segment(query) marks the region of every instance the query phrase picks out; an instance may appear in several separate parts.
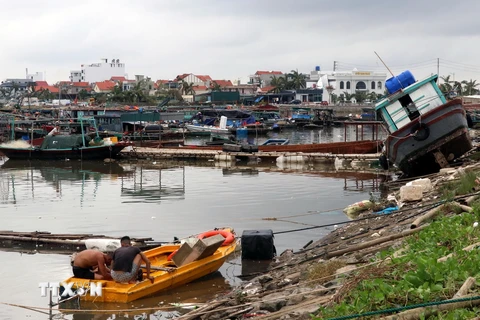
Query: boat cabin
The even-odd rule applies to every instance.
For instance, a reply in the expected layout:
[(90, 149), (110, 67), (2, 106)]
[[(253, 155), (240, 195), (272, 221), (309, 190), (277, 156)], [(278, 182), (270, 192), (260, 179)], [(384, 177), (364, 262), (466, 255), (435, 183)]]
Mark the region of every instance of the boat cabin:
[[(376, 104), (375, 109), (378, 117), (380, 117), (385, 121), (388, 132), (393, 133), (424, 114), (446, 103), (447, 102), (436, 82), (438, 75), (434, 75), (421, 81), (415, 82), (391, 94)], [(401, 84), (400, 80), (397, 81)]]

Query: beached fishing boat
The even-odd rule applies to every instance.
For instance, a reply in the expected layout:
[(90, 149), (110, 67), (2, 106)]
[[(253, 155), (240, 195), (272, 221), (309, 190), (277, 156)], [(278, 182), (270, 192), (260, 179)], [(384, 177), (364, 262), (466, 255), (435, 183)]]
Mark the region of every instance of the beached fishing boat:
[(470, 150), (472, 146), (468, 131), (468, 126), (465, 112), (460, 99), (447, 101), (437, 85), (437, 74), (417, 82), (408, 70), (396, 77), (392, 77), (386, 81), (386, 88), (390, 95), (377, 103), (375, 107), (377, 113), (384, 121), (389, 133), (385, 143), (385, 153), (380, 160), (383, 167), (387, 168), (391, 164), (395, 164), (400, 170), (409, 175), (424, 174), (437, 171)]
[[(207, 275), (217, 271), (223, 264), (226, 260), (228, 256), (234, 252), (237, 244), (235, 239), (233, 230), (229, 229), (224, 229), (220, 231), (230, 232), (232, 241), (226, 238), (224, 244), (217, 249), (214, 253), (203, 258), (177, 267), (173, 261), (168, 259), (173, 253), (180, 248), (181, 244), (173, 244), (165, 245), (143, 252), (151, 262), (151, 275), (154, 279), (153, 283), (147, 279), (136, 283), (130, 284), (118, 283), (114, 281), (100, 280), (93, 280), (83, 279), (72, 277), (64, 281), (66, 283), (73, 283), (73, 289), (83, 288), (84, 289), (89, 288), (91, 280), (102, 286), (102, 296), (93, 296), (89, 294), (80, 295), (82, 300), (100, 302), (108, 302), (127, 303), (159, 292), (186, 284)], [(210, 231), (203, 234), (208, 237), (207, 233), (215, 233), (215, 231)]]

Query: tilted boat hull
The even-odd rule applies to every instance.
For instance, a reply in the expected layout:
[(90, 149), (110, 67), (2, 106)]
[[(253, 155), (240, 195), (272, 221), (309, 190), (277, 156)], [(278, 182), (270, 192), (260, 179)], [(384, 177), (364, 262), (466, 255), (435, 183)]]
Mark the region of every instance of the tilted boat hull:
[[(235, 251), (236, 245), (236, 240), (229, 245), (220, 247), (213, 255), (197, 261), (192, 262), (177, 268), (172, 272), (168, 272), (160, 270), (153, 270), (157, 267), (172, 267), (173, 263), (167, 260), (168, 255), (179, 248), (181, 245), (167, 245), (145, 251), (144, 254), (149, 258), (152, 268), (151, 274), (154, 278), (153, 284), (147, 279), (135, 284), (122, 284), (114, 281), (96, 280), (95, 283), (101, 283), (102, 287), (102, 296), (91, 296), (90, 294), (82, 295), (81, 299), (86, 301), (105, 302), (127, 303), (159, 292), (186, 284), (207, 275), (217, 271), (223, 264), (229, 255)], [(82, 288), (88, 288), (91, 280), (81, 279), (73, 277), (65, 280), (65, 283), (74, 283), (73, 289)]]
[[(468, 132), (468, 126), (466, 117), (461, 100), (453, 100), (434, 109), (424, 114), (392, 134), (386, 139), (386, 148), (389, 160), (405, 173), (411, 174), (435, 172), (439, 170), (441, 166), (437, 163), (434, 152), (441, 152), (447, 161), (455, 159), (461, 156), (472, 148), (472, 144)], [(419, 129), (424, 132), (418, 132), (423, 136), (419, 139), (414, 133)], [(421, 128), (419, 123), (423, 124)]]

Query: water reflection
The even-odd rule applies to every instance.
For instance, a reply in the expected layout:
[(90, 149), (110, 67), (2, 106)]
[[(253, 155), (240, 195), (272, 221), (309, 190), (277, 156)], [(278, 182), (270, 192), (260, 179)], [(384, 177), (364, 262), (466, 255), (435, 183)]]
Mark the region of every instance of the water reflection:
[(72, 185), (79, 185), (80, 204), (83, 205), (85, 201), (86, 187), (93, 182), (92, 198), (96, 199), (101, 183), (106, 184), (105, 178), (111, 181), (121, 180), (120, 187), (121, 196), (127, 198), (126, 202), (156, 202), (168, 199), (184, 199), (185, 191), (185, 167), (177, 168), (141, 165), (137, 166), (121, 165), (115, 162), (110, 163), (81, 161), (56, 161), (52, 162), (40, 161), (29, 161), (7, 160), (0, 168), (0, 196), (0, 203), (7, 204), (7, 203), (16, 204), (18, 200), (23, 198), (29, 194), (32, 200), (36, 197), (36, 191), (40, 190), (44, 193), (43, 187), (45, 184), (53, 188), (57, 197), (62, 199), (64, 186), (71, 189)]
[(134, 168), (132, 177), (125, 179), (122, 176), (121, 183), (121, 194), (129, 199), (123, 202), (156, 202), (164, 200), (181, 199), (185, 199), (185, 167), (175, 168), (160, 169), (157, 167), (148, 168), (148, 166), (145, 165)]

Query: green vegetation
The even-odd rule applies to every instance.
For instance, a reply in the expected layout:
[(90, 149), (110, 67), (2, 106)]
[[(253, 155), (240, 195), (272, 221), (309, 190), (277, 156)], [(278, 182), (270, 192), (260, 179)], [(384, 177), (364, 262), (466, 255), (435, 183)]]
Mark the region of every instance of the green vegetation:
[(445, 184), (440, 188), (440, 192), (442, 195), (443, 199), (448, 200), (452, 199), (456, 196), (463, 195), (475, 192), (476, 190), (475, 188), (479, 186), (477, 178), (477, 171), (470, 171), (462, 175), (459, 180), (454, 180)]
[[(391, 250), (378, 254), (379, 263), (373, 265), (366, 268), (359, 268), (359, 271), (345, 279), (345, 285), (336, 296), (334, 305), (321, 308), (315, 319), (325, 319), (333, 317), (356, 314), (429, 302), (451, 299), (468, 277), (478, 278), (480, 274), (480, 260), (479, 249), (468, 252), (461, 249), (478, 242), (479, 228), (473, 227), (474, 222), (480, 220), (480, 208), (475, 206), (473, 215), (466, 213), (449, 217), (444, 217), (434, 222), (425, 229), (409, 238), (400, 257), (394, 257)], [(472, 317), (480, 310), (476, 308), (456, 310), (439, 314), (428, 319), (459, 319)], [(438, 259), (454, 252), (454, 256), (443, 262), (437, 262)], [(458, 185), (461, 189), (466, 181)], [(384, 260), (387, 256), (392, 258)]]
[(285, 90), (295, 90), (302, 89), (306, 87), (306, 76), (298, 72), (298, 70), (291, 70), (291, 72), (283, 77), (282, 76), (278, 77), (274, 76), (271, 78), (270, 85), (276, 87), (270, 91), (276, 93), (281, 92)]
[(471, 80), (467, 81), (465, 80), (459, 81), (455, 81), (450, 79), (450, 75), (446, 76), (439, 77), (443, 80), (443, 83), (439, 85), (440, 90), (445, 94), (443, 95), (449, 96), (453, 92), (460, 96), (465, 96), (477, 94), (479, 90), (477, 88), (480, 84), (475, 81), (477, 80)]

